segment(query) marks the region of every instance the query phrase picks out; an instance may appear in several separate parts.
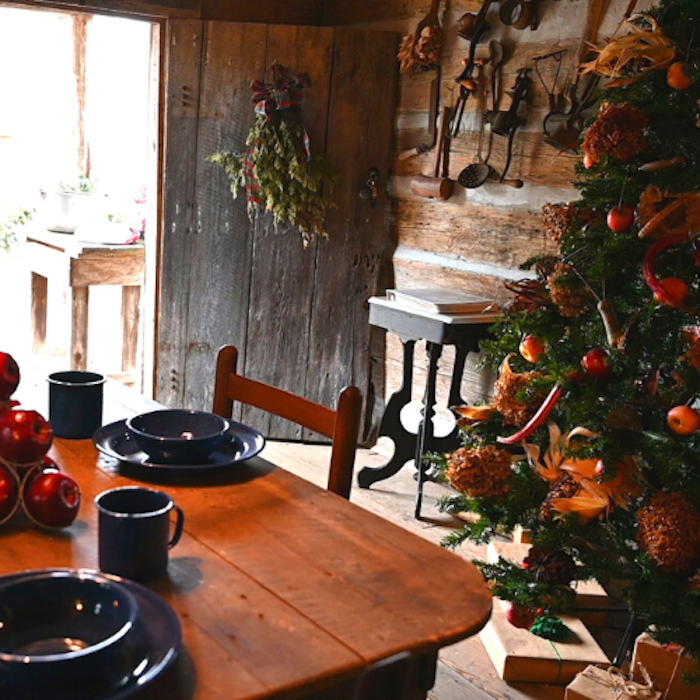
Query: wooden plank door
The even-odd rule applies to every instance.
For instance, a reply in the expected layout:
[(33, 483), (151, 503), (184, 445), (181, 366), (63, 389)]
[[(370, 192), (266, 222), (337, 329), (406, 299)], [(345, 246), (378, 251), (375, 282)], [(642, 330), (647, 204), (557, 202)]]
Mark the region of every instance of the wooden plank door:
[[(208, 409), (211, 404), (216, 350), (226, 342), (238, 346), (243, 372), (332, 406), (343, 385), (355, 383), (367, 397), (371, 391), (367, 299), (375, 292), (380, 257), (388, 247), (385, 212), (396, 74), (396, 36), (388, 33), (326, 28), (186, 21), (168, 22), (165, 62), (166, 86), (163, 221), (160, 257), (156, 397), (166, 405)], [(309, 72), (313, 83), (305, 92), (303, 107), (313, 149), (324, 151), (342, 177), (332, 197), (337, 205), (329, 219), (329, 236), (304, 248), (298, 231), (275, 231), (268, 216), (249, 222), (243, 197), (233, 201), (225, 172), (207, 161), (207, 156), (220, 150), (243, 150), (247, 133), (254, 120), (249, 84), (254, 78), (270, 79), (269, 68), (275, 61), (295, 72)], [(381, 171), (376, 207), (357, 196), (372, 166)], [(273, 437), (302, 437), (296, 429), (273, 421), (260, 425), (260, 416), (242, 416)]]

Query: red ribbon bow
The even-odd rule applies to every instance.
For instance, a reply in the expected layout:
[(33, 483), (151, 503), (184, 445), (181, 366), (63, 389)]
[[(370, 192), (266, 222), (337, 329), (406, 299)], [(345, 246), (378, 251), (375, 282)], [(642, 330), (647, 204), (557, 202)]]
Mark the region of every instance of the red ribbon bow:
[(264, 114), (269, 122), (276, 111), (300, 106), (303, 99), (303, 89), (311, 85), (311, 81), (308, 73), (300, 73), (295, 76), (290, 76), (286, 68), (277, 63), (271, 67), (273, 78), (273, 83), (264, 83), (259, 80), (252, 81), (251, 88), (254, 93), (251, 100), (255, 105), (255, 114)]

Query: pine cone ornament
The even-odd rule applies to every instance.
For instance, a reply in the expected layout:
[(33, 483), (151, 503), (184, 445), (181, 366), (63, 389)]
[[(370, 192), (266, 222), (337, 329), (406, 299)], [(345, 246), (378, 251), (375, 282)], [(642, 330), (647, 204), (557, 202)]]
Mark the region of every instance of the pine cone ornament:
[(495, 384), (495, 391), (492, 406), (500, 413), (507, 424), (518, 426), (522, 426), (533, 416), (540, 406), (544, 397), (544, 392), (532, 390), (532, 381), (543, 376), (541, 372), (532, 372), (516, 373), (510, 367), (509, 356), (502, 364), (498, 379)]
[(570, 474), (566, 473), (554, 482), (545, 500), (542, 504), (540, 510), (540, 518), (543, 520), (548, 520), (552, 518), (557, 511), (550, 502), (554, 499), (565, 498), (571, 498), (579, 491), (579, 485)]
[(529, 312), (552, 304), (546, 284), (548, 278), (552, 273), (559, 262), (559, 258), (555, 256), (545, 256), (539, 259), (535, 267), (536, 278), (505, 282), (504, 287), (513, 294), (513, 298), (506, 306), (507, 310), (519, 312)]
[(488, 444), (488, 446), (473, 448), (460, 448), (449, 456), (447, 461), (448, 467), (445, 474), (452, 486), (461, 492), (472, 498), (497, 498), (505, 494), (509, 490), (508, 482), (513, 473), (511, 467), (512, 455), (507, 451)]
[(559, 307), (561, 315), (568, 318), (578, 318), (588, 311), (593, 300), (590, 290), (585, 286), (572, 266), (561, 262), (547, 280), (547, 285), (552, 301)]
[(523, 567), (532, 573), (539, 583), (568, 586), (575, 577), (576, 573), (576, 564), (573, 558), (567, 553), (561, 550), (549, 550), (533, 545), (523, 563)]
[(544, 205), (542, 209), (543, 214), (542, 218), (542, 222), (544, 230), (554, 242), (558, 244), (567, 232), (573, 227), (574, 223), (584, 226), (594, 218), (594, 211), (588, 207), (583, 208), (576, 202), (569, 203), (549, 203)]
[(582, 149), (585, 155), (592, 164), (600, 163), (606, 155), (620, 161), (626, 161), (647, 149), (648, 142), (645, 132), (649, 123), (649, 118), (644, 112), (628, 104), (620, 104), (606, 107), (587, 131), (583, 140)]
[(637, 516), (638, 538), (641, 547), (665, 573), (686, 573), (692, 571), (700, 562), (700, 513), (688, 503), (681, 493), (658, 492), (640, 509)]

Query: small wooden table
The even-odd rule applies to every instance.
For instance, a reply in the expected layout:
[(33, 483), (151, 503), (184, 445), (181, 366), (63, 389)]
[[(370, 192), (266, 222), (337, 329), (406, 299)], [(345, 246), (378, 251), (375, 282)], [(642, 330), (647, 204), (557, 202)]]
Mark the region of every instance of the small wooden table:
[[(360, 687), (364, 698), (415, 700), (425, 697), (433, 682), (438, 649), (476, 633), (491, 615), (491, 594), (474, 565), (278, 467), (269, 459), (256, 457), (222, 473), (199, 477), (132, 475), (120, 464), (99, 455), (91, 440), (56, 440), (51, 455), (80, 483), (83, 501), (78, 521), (59, 533), (40, 531), (20, 514), (3, 526), (0, 574), (28, 568), (97, 566), (97, 514), (92, 500), (99, 492), (112, 487), (145, 480), (167, 491), (185, 511), (185, 535), (171, 553), (168, 575), (150, 584), (177, 612), (183, 628), (183, 648), (176, 662), (162, 677), (134, 697), (152, 700), (231, 700), (306, 698), (316, 700), (354, 700)], [(125, 388), (108, 382), (105, 416), (128, 415)], [(398, 666), (382, 667), (385, 662), (405, 653)], [(275, 445), (269, 445), (265, 454), (274, 456)], [(402, 671), (398, 679), (390, 673), (392, 669)], [(284, 446), (279, 446), (280, 462), (284, 457)], [(136, 403), (134, 413), (145, 409)], [(405, 692), (395, 692), (405, 682)]]
[[(462, 376), (468, 353), (479, 350), (479, 342), (487, 336), (490, 323), (494, 320), (496, 313), (473, 315), (439, 314), (404, 306), (381, 297), (374, 297), (369, 299), (370, 309), (369, 324), (397, 334), (403, 345), (403, 384), (389, 400), (380, 424), (379, 436), (391, 437), (396, 450), (388, 463), (381, 467), (364, 467), (358, 473), (358, 483), (363, 488), (369, 488), (373, 483), (393, 476), (410, 460), (414, 460), (417, 471), (417, 491), (414, 517), (420, 520), (424, 484), (426, 473), (423, 464), (423, 455), (427, 452), (448, 452), (458, 447), (458, 429), (456, 423), (450, 435), (439, 438), (434, 436), (432, 420), (436, 398), (436, 381), (439, 362), (444, 345), (455, 345), (456, 351), (447, 406), (463, 405), (460, 391)], [(418, 340), (427, 340), (429, 366), (424, 395), (422, 417), (416, 434), (409, 433), (401, 422), (400, 415), (403, 408), (411, 401), (413, 384), (413, 362), (415, 345)]]
[(33, 350), (40, 353), (45, 351), (48, 301), (48, 278), (54, 279), (72, 289), (70, 360), (71, 369), (87, 370), (89, 287), (95, 285), (116, 285), (122, 287), (122, 370), (127, 374), (137, 367), (140, 297), (145, 268), (145, 251), (143, 245), (107, 245), (78, 241), (73, 234), (58, 233), (35, 227), (27, 235), (26, 258), (32, 277), (32, 310)]

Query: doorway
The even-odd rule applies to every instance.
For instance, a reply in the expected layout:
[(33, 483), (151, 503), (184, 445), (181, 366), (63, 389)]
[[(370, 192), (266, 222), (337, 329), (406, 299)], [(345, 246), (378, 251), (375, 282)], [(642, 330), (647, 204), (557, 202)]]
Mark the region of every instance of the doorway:
[[(69, 242), (75, 247), (80, 241), (92, 247), (133, 246), (145, 250), (146, 272), (138, 306), (138, 344), (133, 372), (123, 373), (122, 288), (110, 284), (90, 286), (88, 319), (87, 368), (119, 378), (147, 394), (151, 393), (153, 365), (153, 325), (155, 286), (157, 161), (158, 25), (147, 21), (99, 15), (0, 7), (0, 93), (3, 97), (0, 113), (0, 278), (11, 297), (5, 305), (7, 322), (0, 327), (0, 349), (16, 356), (25, 377), (41, 382), (48, 372), (70, 368), (71, 296), (73, 292), (66, 280), (47, 277), (46, 340), (43, 350), (37, 353), (31, 310), (31, 274), (27, 238), (50, 229), (57, 247)], [(71, 232), (65, 230), (65, 211), (56, 205), (73, 189), (91, 201), (90, 214)]]

